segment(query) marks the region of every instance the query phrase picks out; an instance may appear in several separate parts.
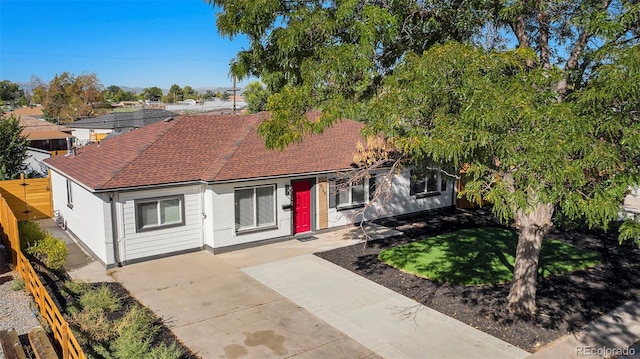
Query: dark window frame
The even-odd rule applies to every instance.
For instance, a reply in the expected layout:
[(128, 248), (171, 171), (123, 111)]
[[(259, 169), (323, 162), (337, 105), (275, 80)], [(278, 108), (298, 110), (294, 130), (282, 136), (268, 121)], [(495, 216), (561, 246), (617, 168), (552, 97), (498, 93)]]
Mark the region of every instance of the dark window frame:
[[(139, 199), (134, 200), (135, 221), (136, 233), (159, 230), (186, 225), (185, 203), (183, 193), (178, 195), (174, 195)], [(158, 222), (162, 221), (161, 220), (160, 202), (177, 199), (179, 200), (180, 214), (180, 221), (165, 224), (159, 223), (155, 225), (149, 225), (145, 226), (142, 222), (141, 210), (140, 205), (155, 202), (158, 210)]]

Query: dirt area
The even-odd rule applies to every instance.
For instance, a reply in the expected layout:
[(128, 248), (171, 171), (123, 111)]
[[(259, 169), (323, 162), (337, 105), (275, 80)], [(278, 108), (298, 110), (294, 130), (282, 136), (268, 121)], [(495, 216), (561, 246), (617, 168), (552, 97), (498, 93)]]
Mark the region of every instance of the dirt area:
[(485, 210), (474, 211), (457, 211), (436, 216), (380, 221), (380, 224), (400, 230), (405, 235), (341, 248), (316, 254), (321, 257), (417, 301), (440, 312), (530, 352), (534, 352), (563, 335), (580, 329), (593, 320), (630, 300), (640, 298), (640, 250), (632, 243), (618, 244), (616, 231), (609, 232), (581, 230), (555, 230), (548, 236), (600, 253), (604, 261), (597, 267), (562, 276), (539, 279), (537, 285), (538, 316), (533, 320), (514, 318), (506, 311), (506, 299), (510, 285), (470, 286), (461, 286), (439, 283), (402, 272), (381, 262), (377, 257), (378, 253), (385, 248), (460, 229), (490, 226), (502, 226)]

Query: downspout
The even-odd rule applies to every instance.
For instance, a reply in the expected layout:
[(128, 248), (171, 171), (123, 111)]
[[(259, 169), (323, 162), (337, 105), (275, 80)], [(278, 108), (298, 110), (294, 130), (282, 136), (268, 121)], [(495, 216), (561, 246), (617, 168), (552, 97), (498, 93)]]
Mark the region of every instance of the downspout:
[(115, 265), (118, 267), (122, 267), (122, 263), (121, 263), (119, 251), (118, 241), (117, 228), (118, 230), (116, 219), (117, 219), (116, 212), (116, 203), (114, 202), (114, 198), (117, 193), (110, 193), (110, 207), (111, 217), (112, 235), (112, 239)]
[(201, 236), (202, 240), (201, 245), (201, 250), (205, 250), (206, 240), (206, 221), (207, 217), (206, 210), (205, 198), (207, 186), (206, 184), (202, 184), (201, 187), (201, 212), (202, 210), (201, 217)]

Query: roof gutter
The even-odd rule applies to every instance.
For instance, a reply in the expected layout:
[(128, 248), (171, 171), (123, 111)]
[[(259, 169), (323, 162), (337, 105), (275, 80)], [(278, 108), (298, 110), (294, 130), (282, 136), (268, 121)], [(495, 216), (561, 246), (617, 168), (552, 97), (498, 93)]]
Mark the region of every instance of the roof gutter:
[(281, 175), (267, 176), (236, 179), (223, 180), (217, 181), (207, 181), (206, 184), (218, 184), (233, 183), (251, 181), (268, 180), (272, 179), (301, 177), (302, 176), (310, 176), (332, 174), (337, 174), (337, 173), (355, 170), (350, 168), (348, 169), (335, 170), (325, 171), (305, 172), (301, 173)]

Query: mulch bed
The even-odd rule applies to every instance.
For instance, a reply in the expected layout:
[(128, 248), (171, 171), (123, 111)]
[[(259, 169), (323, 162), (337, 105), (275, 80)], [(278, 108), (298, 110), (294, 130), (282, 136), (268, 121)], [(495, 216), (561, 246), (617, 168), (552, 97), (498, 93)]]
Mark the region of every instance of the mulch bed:
[[(71, 279), (65, 270), (57, 271), (53, 271), (46, 268), (34, 258), (29, 259), (37, 272), (47, 291), (50, 295), (58, 308), (66, 316), (66, 308), (74, 305), (74, 299), (65, 293), (64, 288), (64, 283)], [(129, 309), (135, 306), (145, 307), (135, 298), (134, 298), (122, 284), (117, 282), (102, 282), (100, 283), (91, 283), (91, 287), (107, 286), (121, 301), (122, 305), (120, 309), (110, 314), (109, 319), (116, 320), (124, 316)], [(168, 346), (175, 342), (180, 349), (184, 352), (180, 359), (194, 359), (198, 357), (178, 339), (172, 331), (163, 323), (161, 319), (156, 317), (156, 324), (158, 327), (158, 331), (155, 337), (154, 346), (163, 343)], [(83, 347), (85, 353), (97, 358), (101, 357), (90, 348)], [(54, 344), (54, 348), (58, 351), (58, 355), (61, 355), (59, 348)], [(55, 339), (50, 335), (51, 342), (56, 343)]]
[(632, 243), (618, 244), (617, 231), (554, 230), (549, 236), (602, 254), (603, 262), (594, 268), (556, 277), (539, 278), (537, 285), (538, 316), (532, 320), (511, 317), (505, 308), (510, 285), (466, 286), (439, 283), (402, 272), (378, 260), (377, 255), (383, 249), (440, 234), (461, 229), (501, 225), (486, 210), (466, 211), (457, 210), (449, 213), (414, 218), (382, 220), (379, 224), (400, 230), (405, 235), (349, 246), (315, 254), (318, 256), (345, 268), (427, 306), (525, 350), (534, 352), (565, 334), (579, 330), (593, 320), (632, 299), (640, 299), (640, 249)]

